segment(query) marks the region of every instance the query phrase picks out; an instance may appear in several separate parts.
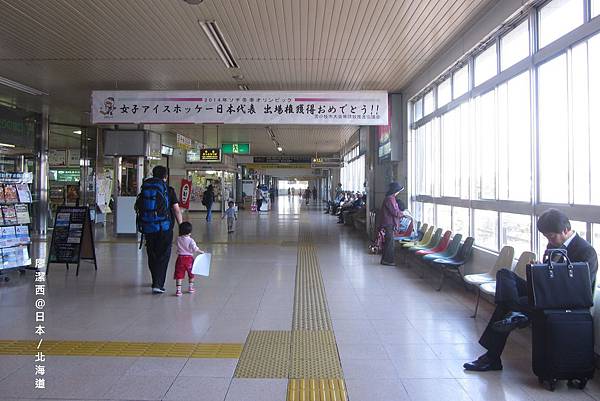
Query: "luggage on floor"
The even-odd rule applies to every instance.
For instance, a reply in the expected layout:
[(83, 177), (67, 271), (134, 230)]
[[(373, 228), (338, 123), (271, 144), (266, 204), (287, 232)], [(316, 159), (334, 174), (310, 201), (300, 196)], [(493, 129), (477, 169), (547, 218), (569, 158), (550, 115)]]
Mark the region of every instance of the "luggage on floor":
[(544, 258), (544, 262), (540, 263), (527, 265), (526, 269), (529, 299), (529, 304), (535, 309), (539, 310), (568, 308), (573, 309), (588, 308), (593, 305), (590, 272), (587, 262), (571, 262), (568, 257), (566, 249), (547, 249)]
[(584, 388), (588, 380), (592, 378), (594, 373), (594, 340), (592, 316), (588, 309), (570, 310), (554, 310), (540, 311), (532, 314), (532, 353), (533, 371), (541, 384), (545, 384), (549, 390), (553, 391), (558, 380), (568, 380), (568, 385), (582, 389)]

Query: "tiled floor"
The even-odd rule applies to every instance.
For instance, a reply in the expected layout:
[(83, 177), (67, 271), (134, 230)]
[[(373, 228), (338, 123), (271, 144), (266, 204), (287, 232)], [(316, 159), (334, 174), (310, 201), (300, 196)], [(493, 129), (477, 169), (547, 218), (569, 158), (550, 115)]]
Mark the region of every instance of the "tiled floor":
[[(312, 206), (308, 208), (284, 197), (278, 199), (278, 210), (259, 215), (242, 212), (236, 232), (229, 236), (218, 215), (208, 226), (201, 215), (192, 215), (198, 245), (213, 252), (213, 267), (210, 278), (200, 278), (197, 294), (173, 297), (172, 265), (169, 270), (168, 293), (158, 296), (150, 294), (145, 252), (139, 251), (133, 241), (101, 242), (97, 245), (99, 268), (97, 274), (87, 265), (82, 266), (79, 277), (59, 265), (53, 266), (48, 282), (46, 339), (163, 342), (244, 342), (249, 330), (290, 330), (292, 318), (297, 248), (291, 245), (297, 241), (300, 224), (310, 223), (313, 241), (316, 246), (350, 401), (439, 400), (600, 400), (600, 380), (591, 381), (585, 391), (567, 389), (562, 383), (554, 394), (540, 388), (531, 372), (530, 345), (527, 331), (513, 333), (504, 355), (502, 372), (470, 373), (462, 370), (462, 364), (483, 352), (477, 341), (491, 311), (491, 306), (485, 302), (477, 320), (470, 319), (475, 297), (457, 285), (447, 285), (442, 292), (435, 292), (432, 277), (420, 279), (414, 268), (380, 266), (378, 256), (368, 255), (363, 238), (348, 227), (335, 224), (335, 219)], [(87, 400), (151, 400), (282, 401), (286, 399), (287, 379), (233, 379), (236, 359), (69, 357), (50, 357), (47, 361), (47, 390), (34, 390), (33, 357), (2, 356), (0, 360), (0, 400), (26, 399)], [(32, 274), (0, 284), (0, 339), (35, 339)]]

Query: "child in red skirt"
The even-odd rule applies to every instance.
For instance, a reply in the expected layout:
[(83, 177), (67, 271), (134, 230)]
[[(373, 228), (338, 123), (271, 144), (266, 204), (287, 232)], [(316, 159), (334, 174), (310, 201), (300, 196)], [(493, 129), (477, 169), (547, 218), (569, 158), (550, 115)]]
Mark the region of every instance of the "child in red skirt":
[(184, 222), (179, 225), (179, 235), (177, 241), (177, 248), (178, 256), (176, 262), (174, 277), (176, 281), (176, 296), (182, 296), (182, 282), (187, 271), (187, 273), (189, 280), (189, 292), (194, 294), (194, 275), (191, 270), (194, 260), (194, 253), (205, 253), (198, 248), (193, 238), (191, 237), (192, 227), (191, 223), (187, 222)]

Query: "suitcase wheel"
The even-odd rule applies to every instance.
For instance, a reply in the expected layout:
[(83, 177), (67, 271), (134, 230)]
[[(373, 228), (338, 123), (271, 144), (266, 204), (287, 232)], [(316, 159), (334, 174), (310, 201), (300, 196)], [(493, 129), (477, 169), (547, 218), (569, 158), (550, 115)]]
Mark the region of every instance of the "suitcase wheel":
[(548, 390), (553, 392), (556, 388), (556, 384), (558, 381), (557, 379), (553, 379), (545, 380), (541, 378), (538, 378), (539, 383), (543, 385)]
[(576, 388), (582, 390), (585, 388), (587, 383), (588, 379), (572, 379), (567, 382), (567, 385), (572, 388)]

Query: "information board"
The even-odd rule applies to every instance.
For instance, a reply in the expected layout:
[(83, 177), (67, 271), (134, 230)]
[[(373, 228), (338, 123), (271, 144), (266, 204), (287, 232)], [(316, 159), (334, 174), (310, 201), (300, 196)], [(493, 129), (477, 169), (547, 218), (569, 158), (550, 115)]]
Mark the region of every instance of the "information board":
[(97, 269), (96, 257), (89, 209), (86, 205), (82, 207), (78, 206), (72, 207), (62, 206), (57, 209), (49, 254), (47, 272), (51, 263), (64, 263), (68, 266), (70, 264), (77, 264), (77, 268), (76, 275), (78, 275), (80, 262), (82, 260), (93, 260), (96, 271)]

